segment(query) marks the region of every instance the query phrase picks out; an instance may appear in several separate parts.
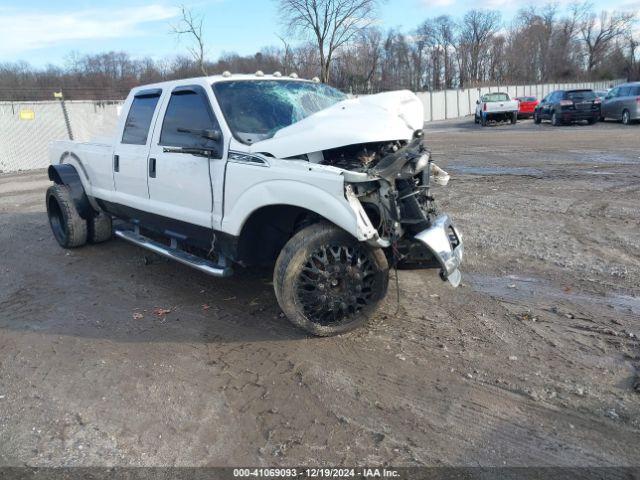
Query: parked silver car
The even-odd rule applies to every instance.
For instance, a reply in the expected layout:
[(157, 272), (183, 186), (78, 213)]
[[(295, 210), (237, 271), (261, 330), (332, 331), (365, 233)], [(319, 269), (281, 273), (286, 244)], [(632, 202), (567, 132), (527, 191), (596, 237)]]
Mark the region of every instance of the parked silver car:
[(601, 113), (602, 119), (609, 119), (621, 120), (623, 124), (627, 125), (637, 120), (640, 120), (640, 82), (634, 82), (621, 85), (614, 88), (607, 94), (602, 104)]

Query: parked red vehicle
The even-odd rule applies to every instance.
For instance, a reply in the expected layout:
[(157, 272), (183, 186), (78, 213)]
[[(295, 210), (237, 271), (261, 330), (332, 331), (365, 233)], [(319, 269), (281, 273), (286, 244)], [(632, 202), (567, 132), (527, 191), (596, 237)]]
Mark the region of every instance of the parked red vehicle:
[(515, 99), (519, 101), (519, 107), (518, 118), (532, 118), (536, 107), (539, 103), (536, 97), (530, 96), (524, 96), (522, 97), (518, 97)]

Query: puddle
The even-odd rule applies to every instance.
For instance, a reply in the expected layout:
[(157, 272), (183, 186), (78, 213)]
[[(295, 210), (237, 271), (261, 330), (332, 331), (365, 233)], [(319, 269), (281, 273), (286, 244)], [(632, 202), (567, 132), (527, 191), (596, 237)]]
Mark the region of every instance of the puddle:
[(543, 171), (539, 169), (527, 167), (513, 167), (491, 166), (473, 166), (461, 164), (455, 165), (448, 165), (447, 170), (455, 173), (475, 175), (509, 175), (530, 176), (543, 177)]
[(619, 172), (599, 171), (587, 171), (583, 173), (585, 173), (591, 175), (621, 175), (630, 176), (629, 173), (625, 172)]
[(627, 155), (621, 154), (613, 154), (605, 152), (595, 154), (593, 153), (585, 153), (584, 151), (576, 150), (568, 150), (567, 153), (575, 155), (580, 163), (608, 164), (629, 165), (635, 165), (640, 164), (640, 157), (637, 156), (637, 152), (631, 152)]
[(605, 296), (591, 295), (585, 293), (569, 291), (559, 288), (540, 278), (524, 277), (513, 275), (502, 277), (496, 277), (479, 274), (467, 274), (466, 278), (473, 289), (497, 298), (508, 300), (528, 301), (550, 303), (564, 301), (579, 305), (586, 303), (618, 312), (624, 315), (630, 315), (636, 318), (640, 313), (640, 297), (613, 294)]

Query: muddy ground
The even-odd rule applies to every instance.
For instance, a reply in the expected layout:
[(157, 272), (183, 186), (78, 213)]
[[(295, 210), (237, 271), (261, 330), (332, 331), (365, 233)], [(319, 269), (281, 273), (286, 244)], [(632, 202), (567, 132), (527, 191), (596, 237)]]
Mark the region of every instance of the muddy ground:
[(558, 128), (526, 122), (482, 129), (468, 120), (430, 124), (425, 135), (441, 166), (454, 174), (450, 187), (435, 189), (443, 210), (450, 212), (465, 236), (464, 286), (453, 291), (431, 271), (400, 271), (400, 305), (392, 287), (382, 313), (369, 327), (335, 339), (308, 338), (283, 319), (272, 292), (270, 272), (244, 272), (232, 279), (218, 281), (174, 263), (147, 256), (142, 250), (118, 240), (69, 252), (58, 247), (49, 231), (42, 198), (48, 183), (43, 172), (0, 176), (0, 465), (190, 465), (463, 465), (467, 466), (640, 465), (640, 349), (640, 126), (626, 127), (613, 123)]

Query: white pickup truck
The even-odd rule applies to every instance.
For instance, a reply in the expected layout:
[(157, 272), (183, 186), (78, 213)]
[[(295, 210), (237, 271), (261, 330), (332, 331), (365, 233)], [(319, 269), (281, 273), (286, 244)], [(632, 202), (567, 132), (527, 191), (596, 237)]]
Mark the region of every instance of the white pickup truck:
[(476, 109), (474, 119), (476, 124), (480, 123), (482, 126), (486, 126), (489, 121), (509, 121), (513, 124), (517, 123), (519, 108), (519, 101), (511, 99), (508, 93), (495, 92), (483, 95), (476, 103)]
[[(429, 184), (448, 182), (448, 175), (432, 163), (422, 137), (423, 113), (422, 104), (412, 92), (402, 91), (350, 99), (340, 92), (318, 82), (275, 75), (225, 75), (168, 82), (133, 89), (124, 105), (116, 137), (109, 143), (52, 142), (49, 177), (54, 183), (46, 193), (46, 206), (53, 234), (62, 247), (73, 248), (118, 237), (219, 278), (229, 276), (237, 266), (274, 265), (274, 290), (281, 308), (293, 323), (318, 336), (345, 332), (363, 324), (375, 311), (387, 293), (389, 265), (410, 268), (436, 267), (453, 286), (459, 285), (463, 247), (460, 235), (447, 215), (437, 212)], [(114, 217), (122, 224), (113, 231)]]

